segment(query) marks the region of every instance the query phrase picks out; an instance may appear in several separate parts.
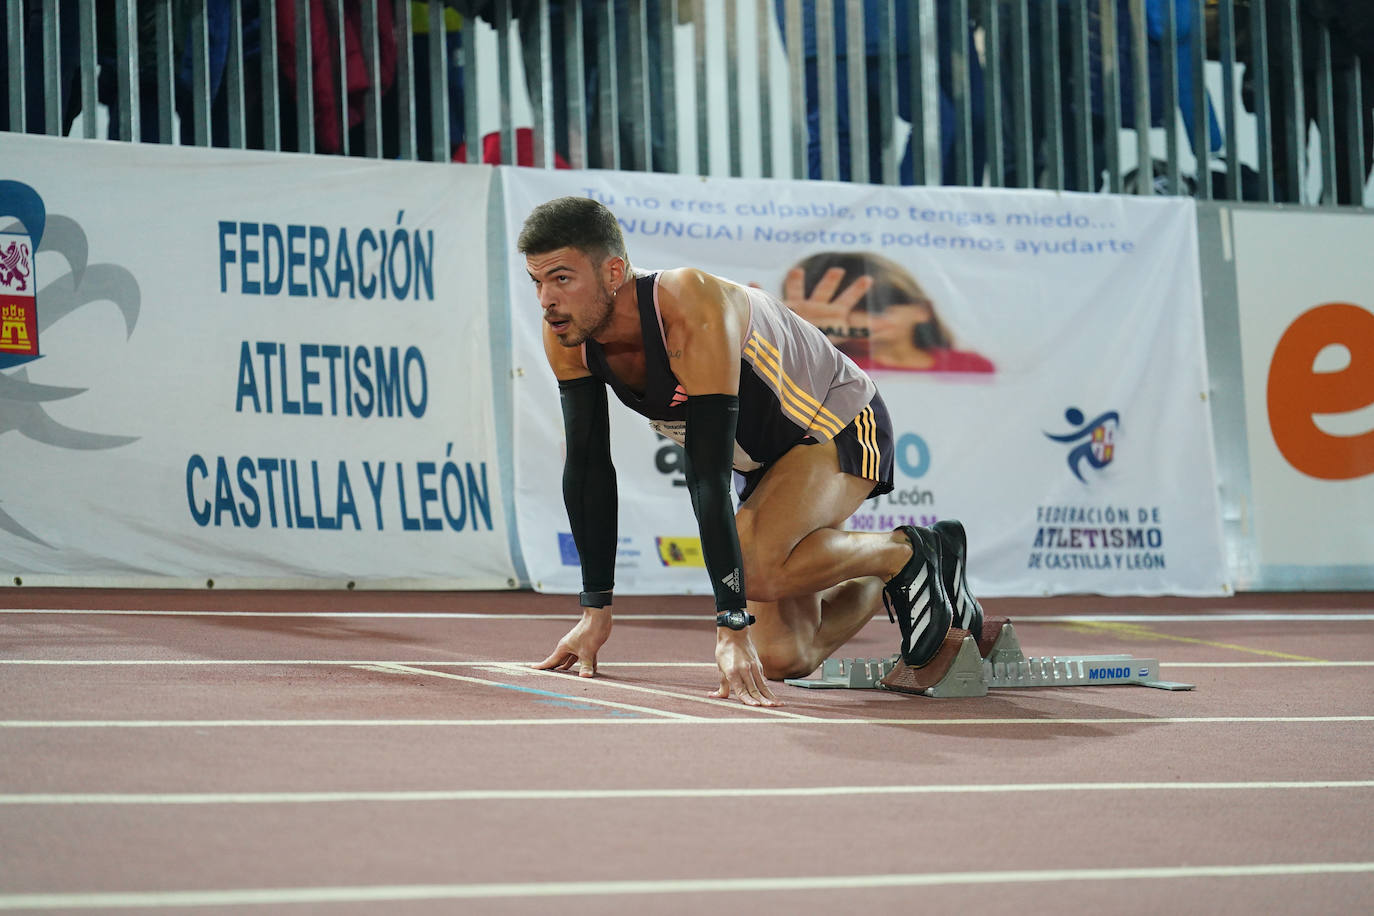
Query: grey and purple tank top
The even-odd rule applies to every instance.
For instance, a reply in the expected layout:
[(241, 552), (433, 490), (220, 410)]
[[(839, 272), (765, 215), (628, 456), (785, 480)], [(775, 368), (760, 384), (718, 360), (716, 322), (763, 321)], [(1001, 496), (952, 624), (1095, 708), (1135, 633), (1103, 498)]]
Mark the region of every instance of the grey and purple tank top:
[[(771, 295), (759, 289), (742, 287), (750, 304), (750, 320), (742, 341), (738, 420), (734, 466), (737, 471), (749, 471), (777, 460), (786, 450), (808, 438), (819, 441), (835, 438), (864, 408), (877, 392), (873, 381), (819, 331)], [(658, 300), (658, 272), (635, 277), (646, 365), (646, 383), (642, 397), (611, 372), (599, 343), (589, 339), (584, 346), (584, 358), (591, 373), (606, 382), (627, 407), (650, 419), (653, 429), (680, 443), (684, 442), (687, 395), (670, 369)]]

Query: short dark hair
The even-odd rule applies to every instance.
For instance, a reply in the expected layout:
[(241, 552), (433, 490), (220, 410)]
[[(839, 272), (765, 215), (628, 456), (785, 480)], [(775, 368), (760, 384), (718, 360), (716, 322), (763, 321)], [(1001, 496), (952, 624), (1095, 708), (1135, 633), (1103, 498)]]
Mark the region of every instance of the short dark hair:
[(629, 264), (624, 238), (615, 215), (598, 201), (586, 197), (566, 196), (540, 204), (527, 217), (517, 241), (517, 248), (524, 255), (537, 255), (568, 247), (578, 249), (598, 265), (608, 257), (619, 257)]

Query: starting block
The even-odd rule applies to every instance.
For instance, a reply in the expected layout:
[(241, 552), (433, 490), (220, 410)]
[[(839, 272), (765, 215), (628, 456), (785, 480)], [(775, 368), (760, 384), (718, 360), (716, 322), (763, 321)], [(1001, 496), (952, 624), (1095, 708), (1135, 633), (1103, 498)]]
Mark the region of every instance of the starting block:
[(922, 669), (909, 668), (897, 655), (881, 659), (826, 659), (819, 678), (784, 680), (787, 685), (818, 689), (885, 689), (939, 698), (985, 696), (990, 689), (1114, 685), (1137, 685), (1169, 690), (1192, 690), (1194, 685), (1160, 679), (1158, 660), (1122, 655), (1064, 656), (1025, 657), (1010, 621), (990, 618), (985, 624), (997, 631), (991, 646), (981, 653), (979, 642), (964, 630), (952, 630), (940, 652)]

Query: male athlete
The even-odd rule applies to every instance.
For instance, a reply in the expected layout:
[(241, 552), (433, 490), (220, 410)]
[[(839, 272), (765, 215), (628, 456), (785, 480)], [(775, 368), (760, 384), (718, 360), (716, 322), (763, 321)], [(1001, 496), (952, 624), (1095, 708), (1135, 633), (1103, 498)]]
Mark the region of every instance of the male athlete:
[[(528, 216), (518, 240), (543, 311), (545, 352), (559, 384), (567, 443), (563, 483), (565, 502), (583, 573), (582, 618), (538, 667), (595, 675), (597, 654), (609, 637), (617, 529), (617, 482), (611, 459), (606, 388), (685, 448), (687, 480), (716, 604), (719, 699), (733, 695), (749, 706), (781, 706), (766, 680), (805, 676), (862, 628), (877, 609), (879, 592), (901, 629), (903, 658), (910, 667), (924, 667), (936, 654), (953, 624), (979, 635), (983, 611), (969, 593), (963, 572), (964, 532), (957, 522), (939, 522), (934, 529), (904, 527), (887, 534), (842, 531), (845, 520), (868, 498), (893, 490), (891, 420), (872, 380), (821, 333), (768, 294), (687, 267), (642, 275), (632, 272), (616, 217), (590, 198), (564, 197), (540, 205)], [(739, 511), (734, 512), (730, 492), (732, 469), (742, 474)]]

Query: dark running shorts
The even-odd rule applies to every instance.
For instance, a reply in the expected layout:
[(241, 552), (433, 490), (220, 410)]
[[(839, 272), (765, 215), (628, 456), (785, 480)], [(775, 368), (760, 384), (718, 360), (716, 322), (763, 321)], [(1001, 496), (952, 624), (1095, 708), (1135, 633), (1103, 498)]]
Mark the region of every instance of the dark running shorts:
[[(843, 472), (875, 482), (868, 499), (893, 491), (894, 444), (890, 417), (881, 396), (875, 391), (873, 398), (860, 414), (835, 437), (840, 468)], [(741, 503), (748, 499), (771, 465), (764, 466), (738, 475), (738, 495)], [(813, 445), (819, 443), (814, 437), (808, 436), (801, 440), (802, 445)]]

